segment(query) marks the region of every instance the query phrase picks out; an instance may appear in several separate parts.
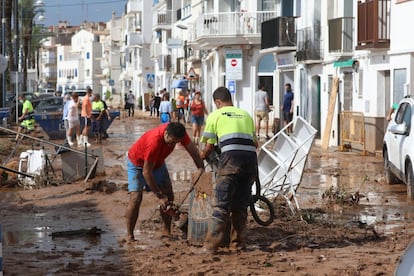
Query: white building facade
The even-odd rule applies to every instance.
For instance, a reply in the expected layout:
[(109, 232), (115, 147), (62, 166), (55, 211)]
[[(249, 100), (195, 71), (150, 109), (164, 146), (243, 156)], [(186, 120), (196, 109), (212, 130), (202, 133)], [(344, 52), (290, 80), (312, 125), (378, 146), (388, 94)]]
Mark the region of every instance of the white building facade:
[(83, 89), (89, 86), (96, 92), (100, 93), (102, 89), (100, 78), (102, 74), (100, 59), (95, 57), (102, 57), (102, 46), (98, 38), (99, 36), (91, 32), (85, 30), (81, 30), (74, 35), (73, 34), (71, 46), (57, 46), (57, 88), (64, 93), (68, 90), (75, 89)]

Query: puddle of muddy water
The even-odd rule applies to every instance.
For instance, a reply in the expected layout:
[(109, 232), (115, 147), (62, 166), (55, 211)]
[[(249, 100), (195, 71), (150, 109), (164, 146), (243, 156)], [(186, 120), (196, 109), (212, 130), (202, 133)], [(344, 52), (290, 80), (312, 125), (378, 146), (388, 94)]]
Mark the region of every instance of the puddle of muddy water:
[(384, 182), (383, 171), (383, 163), (381, 158), (369, 157), (365, 158), (357, 155), (357, 154), (342, 157), (338, 155), (337, 157), (322, 157), (318, 155), (311, 155), (308, 160), (302, 181), (297, 192), (297, 196), (303, 208), (307, 208), (326, 207), (328, 203), (322, 196), (324, 192), (330, 189), (339, 189), (350, 195), (354, 194), (358, 191), (361, 196), (357, 204), (350, 204), (344, 203), (343, 207), (322, 215), (317, 219), (328, 220), (336, 224), (343, 225), (355, 223), (366, 225), (375, 226), (377, 231), (386, 235), (392, 233), (394, 228), (400, 227), (403, 221), (414, 221), (414, 203), (407, 198), (405, 185), (389, 185)]

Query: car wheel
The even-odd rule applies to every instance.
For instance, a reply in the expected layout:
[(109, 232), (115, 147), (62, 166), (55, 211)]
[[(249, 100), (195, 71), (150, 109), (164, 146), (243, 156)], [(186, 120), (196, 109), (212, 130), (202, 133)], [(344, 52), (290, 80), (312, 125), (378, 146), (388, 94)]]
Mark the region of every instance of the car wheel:
[(386, 149), (384, 149), (383, 157), (384, 161), (384, 166), (385, 182), (388, 184), (394, 184), (399, 182), (398, 178), (391, 172), (390, 165), (388, 157), (388, 153)]
[(407, 192), (407, 196), (411, 199), (413, 200), (414, 198), (414, 177), (413, 168), (411, 162), (409, 162), (406, 167), (406, 176)]

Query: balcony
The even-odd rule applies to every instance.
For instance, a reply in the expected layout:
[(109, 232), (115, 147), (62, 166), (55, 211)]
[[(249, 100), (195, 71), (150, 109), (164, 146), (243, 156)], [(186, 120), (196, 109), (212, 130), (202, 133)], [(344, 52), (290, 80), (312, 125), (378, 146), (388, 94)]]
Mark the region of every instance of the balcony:
[(386, 49), (390, 47), (390, 12), (391, 0), (367, 0), (364, 2), (358, 2), (358, 41), (356, 49), (379, 48)]
[(296, 58), (298, 62), (313, 63), (317, 63), (321, 62), (322, 57), (322, 53), (321, 44), (322, 46), (320, 31), (320, 26), (316, 26), (314, 27), (310, 27), (297, 30), (297, 45)]
[(274, 52), (278, 53), (292, 51), (296, 50), (296, 40), (295, 19), (292, 17), (277, 17), (262, 23), (261, 45), (262, 51), (267, 52)]
[(353, 24), (355, 19), (351, 17), (344, 17), (342, 18), (338, 18), (332, 19), (328, 21), (329, 33), (329, 53), (338, 53), (343, 54), (345, 53), (352, 54), (354, 46), (353, 39), (354, 29)]
[(193, 41), (190, 45), (198, 49), (208, 49), (224, 45), (245, 44), (260, 44), (261, 42), (262, 23), (277, 16), (276, 12), (261, 11), (263, 12), (234, 12), (212, 13), (206, 13), (201, 15), (196, 19), (191, 32), (189, 41)]
[(125, 43), (126, 47), (130, 48), (135, 47), (143, 47), (141, 46), (144, 42), (143, 35), (142, 33), (129, 33), (126, 38)]
[(173, 13), (172, 10), (161, 10), (154, 12), (153, 19), (153, 30), (158, 29), (170, 29), (171, 27), (173, 17)]

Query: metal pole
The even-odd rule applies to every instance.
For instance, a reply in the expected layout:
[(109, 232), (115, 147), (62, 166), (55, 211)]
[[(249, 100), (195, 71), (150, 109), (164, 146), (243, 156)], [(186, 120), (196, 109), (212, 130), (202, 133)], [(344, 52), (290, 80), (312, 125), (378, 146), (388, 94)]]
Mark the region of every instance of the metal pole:
[[(2, 43), (2, 55), (5, 56), (6, 54), (5, 31), (6, 24), (5, 11), (5, 2), (6, 1), (2, 0)], [(2, 107), (5, 107), (6, 103), (6, 75), (4, 70), (2, 73)]]
[(19, 123), (19, 119), (18, 121), (19, 115), (19, 111), (18, 109), (19, 105), (19, 101), (18, 96), (19, 98), (18, 89), (18, 76), (19, 72), (17, 71), (15, 71), (15, 97), (16, 105), (15, 109), (16, 117), (16, 122), (17, 126)]

